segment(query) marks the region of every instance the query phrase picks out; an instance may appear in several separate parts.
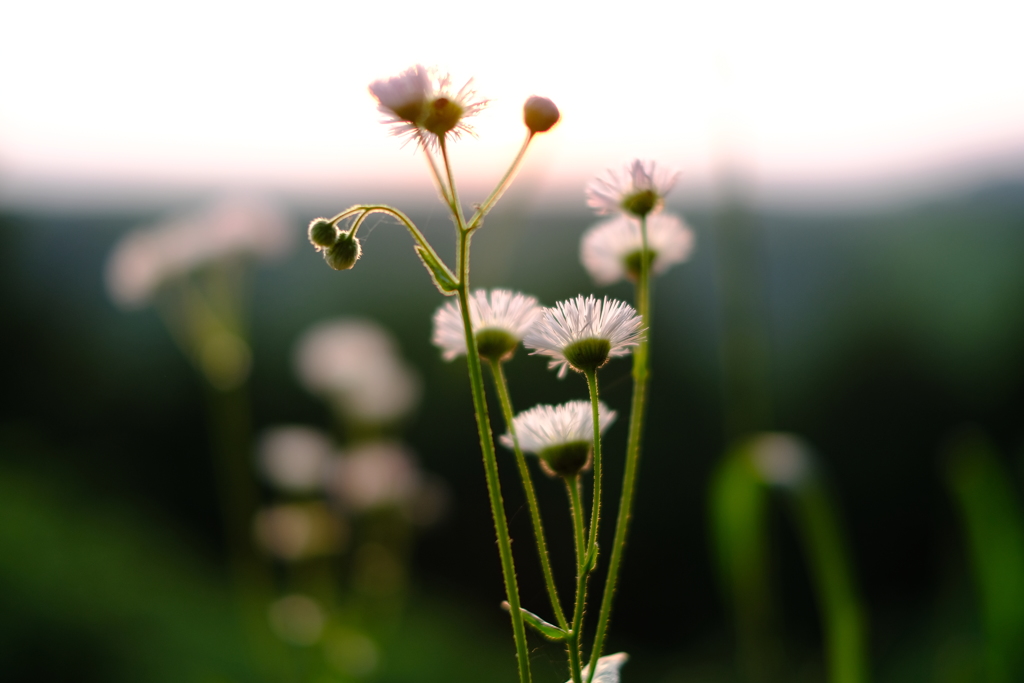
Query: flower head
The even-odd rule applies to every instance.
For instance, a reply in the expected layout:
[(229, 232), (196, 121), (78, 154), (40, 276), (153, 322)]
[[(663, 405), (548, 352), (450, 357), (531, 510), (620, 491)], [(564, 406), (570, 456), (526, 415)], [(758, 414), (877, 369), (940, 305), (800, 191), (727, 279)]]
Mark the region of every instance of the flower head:
[(276, 488), (290, 493), (303, 494), (318, 490), (322, 486), (324, 472), (332, 454), (333, 446), (327, 435), (313, 428), (295, 425), (276, 427), (264, 433), (259, 440), (257, 448), (258, 465), (265, 479)]
[(327, 479), (327, 489), (339, 502), (352, 511), (361, 512), (380, 507), (405, 505), (411, 503), (421, 485), (422, 474), (416, 465), (411, 451), (400, 443), (392, 441), (364, 442), (336, 459), (329, 472)]
[[(639, 221), (626, 215), (620, 215), (596, 224), (585, 233), (581, 242), (581, 261), (597, 285), (607, 285), (627, 277), (634, 281), (638, 279), (642, 265), (642, 239)], [(661, 274), (671, 266), (686, 260), (692, 251), (694, 238), (693, 233), (678, 216), (662, 213), (647, 217), (648, 260), (654, 273)]]
[[(483, 358), (495, 360), (504, 360), (511, 356), (516, 346), (541, 315), (542, 310), (534, 297), (502, 289), (495, 289), (489, 293), (484, 290), (475, 290), (470, 297), (470, 316), (478, 351)], [(443, 358), (448, 361), (466, 353), (466, 346), (460, 306), (457, 301), (449, 301), (437, 310), (434, 317), (433, 343), (443, 350)]]
[[(584, 469), (589, 463), (593, 437), (593, 416), (590, 401), (578, 400), (556, 406), (540, 405), (519, 414), (513, 420), (513, 427), (521, 449), (539, 456), (545, 468), (549, 473), (565, 476), (572, 476)], [(616, 412), (609, 409), (603, 403), (599, 403), (599, 426), (602, 434), (616, 418)], [(510, 434), (501, 436), (501, 441), (507, 448), (513, 448), (514, 443)]]
[[(620, 669), (628, 659), (628, 654), (622, 652), (605, 656), (598, 659), (595, 673), (591, 683), (619, 683), (620, 679)], [(589, 674), (589, 665), (582, 670), (582, 676), (585, 680)]]
[(476, 114), (487, 104), (486, 100), (479, 99), (471, 86), (472, 80), (467, 81), (457, 92), (452, 90), (450, 74), (441, 75), (420, 65), (415, 65), (395, 77), (374, 81), (368, 88), (378, 102), (378, 110), (385, 115), (384, 123), (393, 124), (392, 134), (397, 135), (420, 135), (424, 132), (429, 132), (439, 139), (447, 135), (457, 138), (463, 133), (472, 133), (472, 128), (465, 123), (465, 119)]
[(524, 337), (524, 345), (536, 350), (532, 353), (551, 356), (549, 368), (558, 368), (558, 378), (564, 377), (569, 367), (581, 372), (593, 371), (602, 366), (609, 358), (627, 355), (643, 338), (642, 320), (632, 307), (622, 302), (609, 299), (598, 300), (592, 295), (586, 298), (581, 295), (573, 299), (558, 303), (555, 307), (544, 309), (542, 317)]
[(607, 179), (596, 178), (586, 187), (587, 205), (601, 215), (621, 212), (638, 217), (643, 217), (659, 209), (663, 203), (664, 197), (674, 185), (679, 174), (656, 168), (654, 161), (635, 160), (620, 174), (609, 170)]

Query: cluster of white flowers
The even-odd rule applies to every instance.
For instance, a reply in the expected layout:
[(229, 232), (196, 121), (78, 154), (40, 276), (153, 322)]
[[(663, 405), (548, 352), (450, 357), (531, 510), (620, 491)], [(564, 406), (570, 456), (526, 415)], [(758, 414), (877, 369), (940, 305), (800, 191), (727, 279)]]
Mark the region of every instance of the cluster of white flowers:
[(107, 262), (105, 278), (108, 290), (113, 300), (124, 307), (137, 307), (147, 303), (164, 283), (210, 263), (237, 256), (274, 257), (284, 253), (292, 242), (292, 225), (279, 208), (268, 202), (251, 198), (234, 197), (222, 200), (197, 213), (179, 217), (129, 233), (115, 246)]
[(359, 319), (339, 319), (318, 324), (303, 335), (297, 347), (296, 366), (300, 380), (308, 391), (331, 400), (348, 419), (373, 423), (388, 423), (406, 416), (418, 403), (421, 393), (420, 381), (417, 375), (399, 356), (396, 343), (388, 332), (375, 323)]

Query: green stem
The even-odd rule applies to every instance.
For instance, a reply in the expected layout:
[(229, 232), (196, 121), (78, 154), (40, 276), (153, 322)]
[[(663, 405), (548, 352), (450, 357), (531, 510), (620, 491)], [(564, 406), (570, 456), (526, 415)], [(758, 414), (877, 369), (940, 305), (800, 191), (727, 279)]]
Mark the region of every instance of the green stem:
[(496, 459), (484, 392), (481, 361), (477, 353), (471, 351), (476, 348), (471, 320), (468, 289), (469, 283), (469, 252), (470, 234), (462, 228), (460, 222), (458, 234), (458, 258), (460, 283), (457, 291), (465, 332), (468, 366), (473, 400), (490, 502), (495, 528), (510, 615), (513, 627), (521, 683), (530, 683), (531, 678), (524, 624), (516, 580), (509, 533), (502, 498)]
[(416, 133), (419, 143), (428, 161), (434, 181), (444, 200), (452, 210), (454, 215), (455, 207), (452, 197), (441, 176), (435, 160), (432, 154), (421, 129), (417, 128)]
[(474, 230), (479, 227), (484, 217), (491, 209), (504, 193), (507, 189), (515, 175), (535, 134), (531, 131), (527, 136), (517, 155), (501, 180), (492, 192), (490, 196), (481, 204), (470, 221), (467, 229)]
[(853, 579), (849, 570), (850, 564), (835, 510), (822, 485), (817, 482), (812, 482), (794, 491), (792, 500), (797, 527), (811, 567), (824, 625), (830, 683), (865, 683), (868, 679), (865, 628), (865, 620)]
[(495, 379), (495, 383), (507, 427), (512, 439), (517, 465), (523, 484), (531, 517), (539, 557), (552, 608), (560, 627), (564, 630), (568, 630), (569, 626), (562, 608), (553, 576), (542, 521), (534, 487), (525, 456), (520, 447), (513, 420), (514, 413), (509, 394), (507, 381), (501, 361), (491, 361), (490, 365)]
[(597, 540), (601, 502), (602, 474), (601, 439), (597, 377), (596, 370), (587, 370), (586, 374), (592, 407), (593, 431), (593, 499), (591, 511), (590, 538), (586, 548), (587, 554), (595, 552)]
[(640, 446), (645, 408), (648, 376), (648, 354), (651, 325), (650, 310), (649, 266), (646, 217), (641, 219), (642, 252), (640, 277), (636, 285), (637, 307), (647, 330), (645, 338), (634, 350), (633, 375), (634, 382), (623, 483), (610, 559), (590, 662), (589, 683), (593, 678), (602, 650), (610, 619), (611, 608), (627, 538), (640, 456)]
[(570, 661), (570, 669), (573, 683), (582, 683), (580, 644), (582, 640), (582, 622), (585, 603), (586, 582), (588, 573), (585, 569), (585, 546), (586, 532), (580, 492), (580, 483), (578, 475), (564, 478), (569, 496), (572, 516), (574, 524), (574, 532), (577, 560), (577, 582), (572, 625), (567, 644)]
[(468, 230), (466, 224), (454, 179), (452, 167), (449, 159), (445, 136), (439, 136), (439, 144), (447, 176), (450, 193), (450, 205), (458, 227), (460, 231)]

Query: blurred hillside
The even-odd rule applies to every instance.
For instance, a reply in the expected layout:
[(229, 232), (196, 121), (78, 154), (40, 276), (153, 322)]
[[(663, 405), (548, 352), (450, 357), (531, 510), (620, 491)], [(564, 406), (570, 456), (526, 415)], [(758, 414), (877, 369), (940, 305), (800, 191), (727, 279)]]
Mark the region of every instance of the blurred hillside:
[[(752, 319), (745, 329), (766, 352), (755, 381), (767, 407), (749, 428), (798, 432), (817, 450), (841, 510), (871, 624), (873, 666), (880, 681), (940, 681), (956, 651), (969, 659), (981, 636), (968, 561), (953, 502), (942, 480), (942, 452), (949, 438), (969, 424), (983, 431), (1011, 469), (1018, 497), (1024, 474), (1024, 183), (1010, 183), (897, 207), (837, 212), (766, 212), (738, 201), (734, 211), (676, 206), (698, 235), (693, 259), (656, 281), (651, 411), (635, 523), (609, 647), (635, 654), (626, 680), (732, 680), (730, 626), (714, 575), (706, 510), (710, 477), (732, 437), (723, 362), (723, 290), (732, 275), (723, 271), (723, 224), (739, 221), (752, 270), (741, 274)], [(222, 543), (201, 384), (152, 309), (125, 312), (111, 303), (103, 284), (104, 261), (120, 236), (163, 215), (153, 211), (0, 214), (0, 352), (5, 360), (0, 415), (0, 668), (19, 680), (132, 681), (226, 680), (241, 667), (223, 609)], [(350, 205), (342, 200), (331, 206), (289, 206), (296, 242), (287, 258), (252, 268), (249, 315), (254, 361), (251, 388), (253, 422), (258, 430), (283, 422), (327, 426), (327, 408), (296, 383), (293, 356), (298, 336), (319, 320), (341, 316), (371, 317), (397, 334), (403, 354), (423, 375), (426, 399), (406, 432), (424, 466), (450, 486), (451, 506), (445, 521), (419, 538), (414, 557), (413, 625), (443, 619), (451, 639), (426, 645), (410, 634), (406, 642), (428, 653), (386, 680), (407, 680), (422, 666), (421, 680), (481, 680), (472, 670), (453, 672), (460, 634), (482, 643), (477, 664), (512, 674), (498, 568), (463, 362), (444, 363), (429, 342), (432, 312), (442, 303), (402, 231), (383, 219), (366, 225), (361, 262), (351, 272), (332, 272), (304, 240), (307, 221)], [(536, 213), (510, 202), (496, 210), (474, 241), (474, 286), (519, 288), (547, 304), (588, 291), (626, 299), (626, 285), (597, 290), (577, 260), (580, 234), (594, 220), (584, 212)], [(776, 546), (777, 578), (794, 659), (808, 662), (802, 680), (820, 680), (817, 615), (796, 540), (780, 525)], [(516, 408), (586, 396), (579, 376), (558, 381), (541, 360), (521, 352), (508, 369)], [(620, 360), (603, 371), (603, 398), (623, 415), (628, 412), (629, 367)], [(449, 221), (439, 209), (402, 206), (432, 240), (451, 245)], [(529, 538), (528, 519), (507, 458), (506, 500), (515, 538)], [(572, 561), (569, 521), (549, 523), (555, 563)], [(519, 576), (526, 606), (543, 601), (541, 578), (526, 563)], [(561, 510), (563, 491), (541, 481), (542, 506)], [(608, 433), (609, 453), (622, 453), (625, 419)], [(144, 621), (153, 630), (127, 646), (122, 639)], [(558, 680), (556, 651), (541, 678)], [(622, 465), (613, 457), (605, 474), (613, 482)], [(193, 678), (209, 668), (223, 678)]]

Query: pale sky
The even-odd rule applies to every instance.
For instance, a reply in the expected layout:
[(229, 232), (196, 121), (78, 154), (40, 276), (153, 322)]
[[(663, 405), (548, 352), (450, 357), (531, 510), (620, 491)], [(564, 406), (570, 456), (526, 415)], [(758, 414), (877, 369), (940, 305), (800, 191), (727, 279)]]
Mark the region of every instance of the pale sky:
[(266, 186), (315, 194), (378, 185), (430, 189), (424, 162), (386, 132), (366, 85), (420, 63), (450, 72), (457, 84), (473, 76), (478, 92), (492, 102), (473, 122), (480, 138), (460, 141), (453, 153), (467, 193), (483, 192), (500, 176), (522, 139), (521, 104), (531, 93), (551, 97), (561, 108), (564, 120), (536, 146), (524, 172), (549, 193), (575, 193), (592, 176), (639, 156), (682, 170), (682, 185), (708, 186), (728, 162), (760, 184), (882, 184), (948, 167), (962, 158), (1024, 156), (1024, 3), (1017, 0), (898, 1), (740, 0), (665, 3), (521, 1), (505, 3), (297, 2), (276, 6), (226, 0), (183, 0), (166, 4), (97, 0), (91, 2), (9, 3), (0, 16), (0, 200), (10, 202), (53, 181), (136, 187)]

